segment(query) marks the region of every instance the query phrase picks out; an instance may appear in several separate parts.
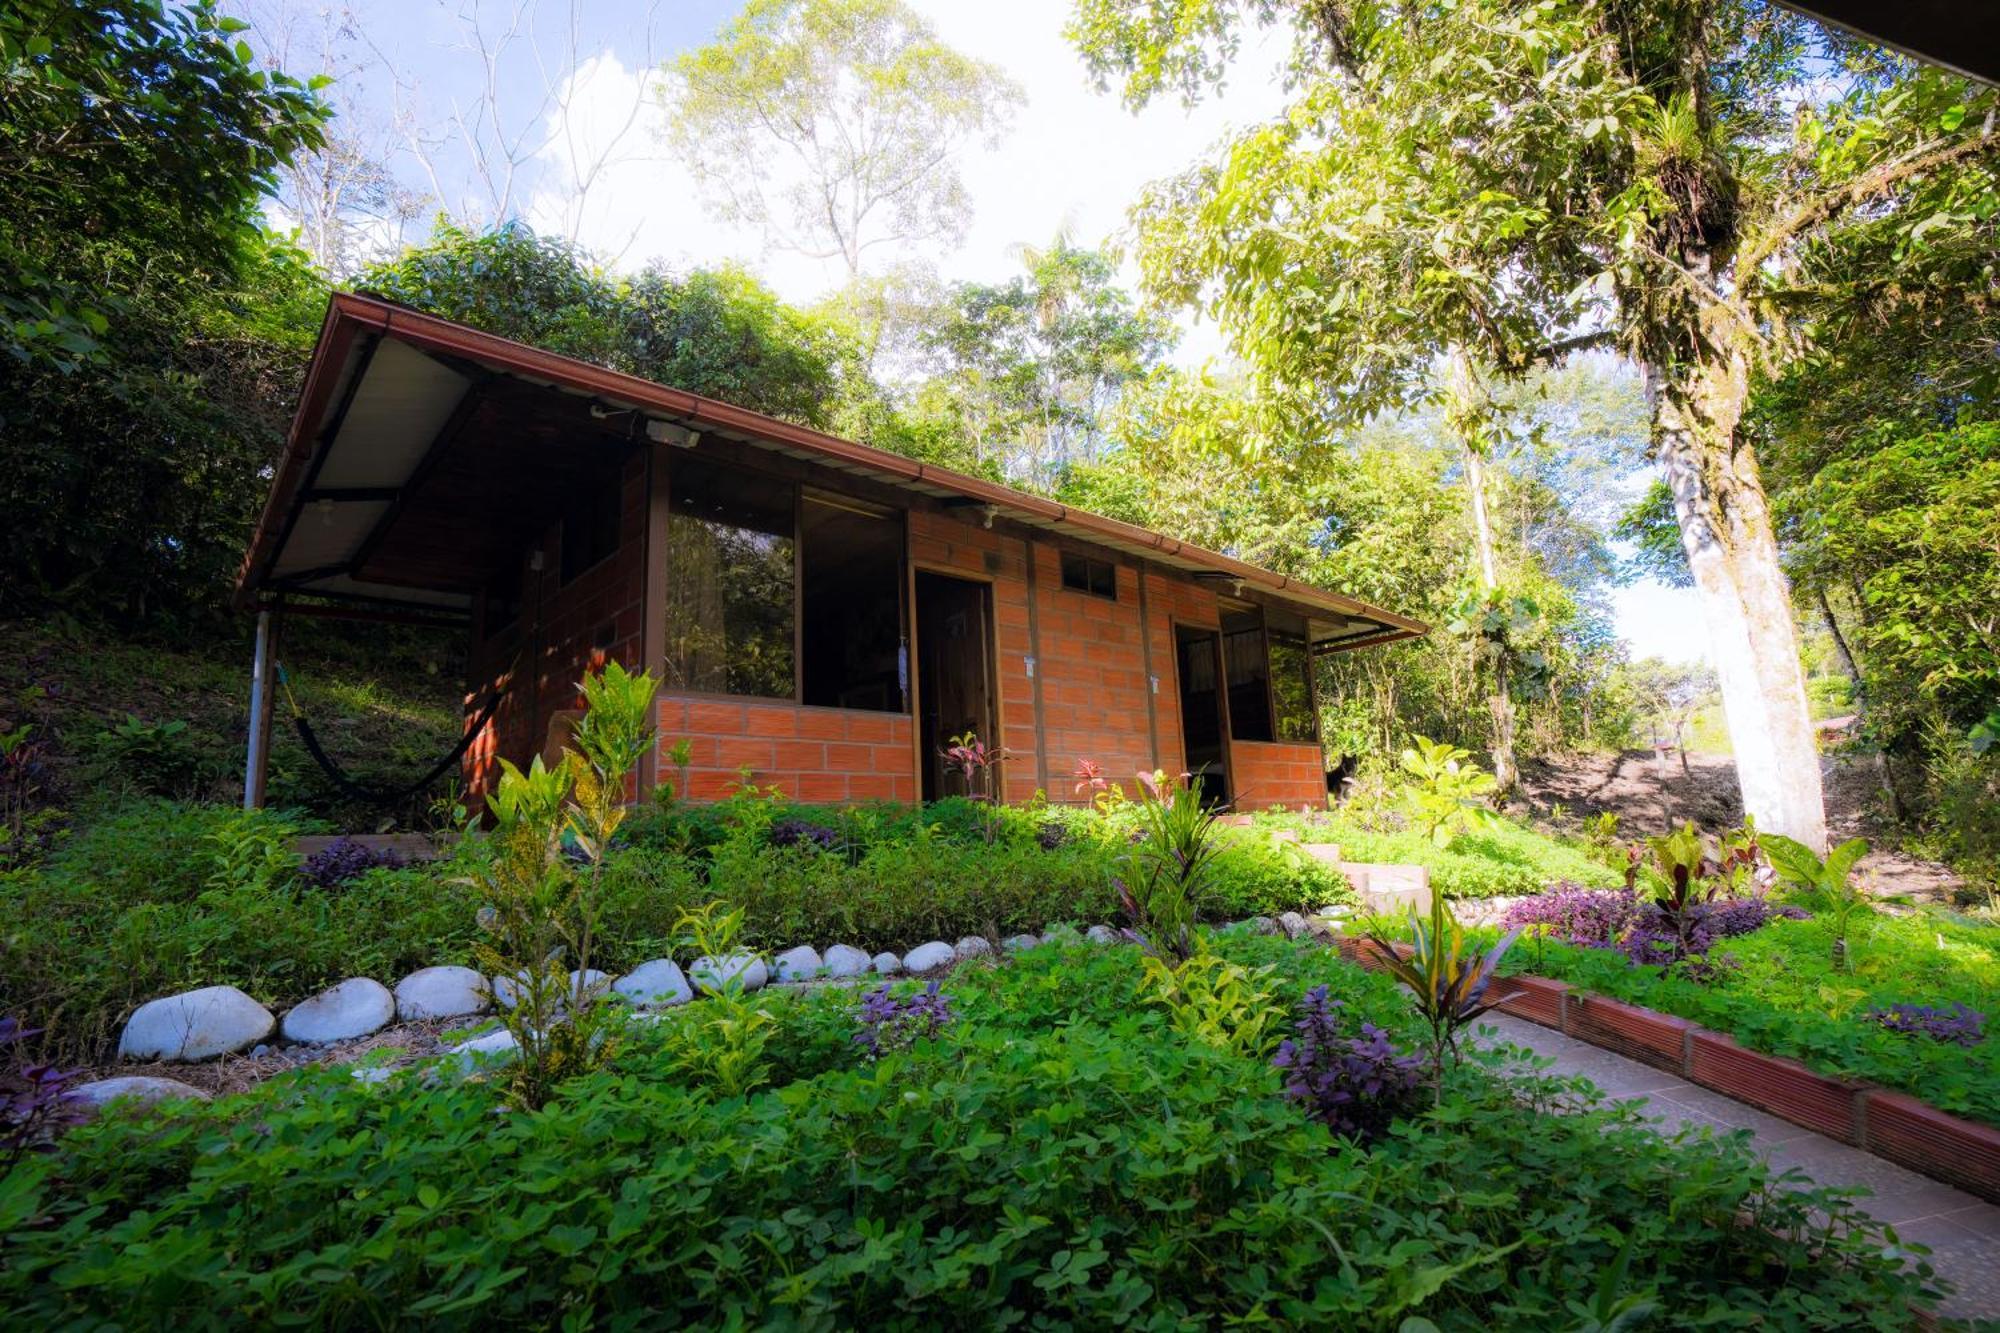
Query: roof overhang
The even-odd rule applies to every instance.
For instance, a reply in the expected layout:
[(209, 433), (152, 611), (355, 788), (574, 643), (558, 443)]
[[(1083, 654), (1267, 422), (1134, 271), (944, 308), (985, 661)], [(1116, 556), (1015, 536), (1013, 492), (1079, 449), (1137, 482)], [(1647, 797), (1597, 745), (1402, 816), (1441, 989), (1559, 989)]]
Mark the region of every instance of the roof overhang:
[(2000, 83), (2000, 6), (1989, 0), (1899, 0), (1892, 4), (1877, 0), (1780, 0), (1786, 7), (1922, 60), (1985, 83)]
[[(468, 612), (482, 578), (480, 543), (514, 540), (514, 531), (553, 519), (546, 511), (578, 477), (601, 474), (666, 426), (741, 443), (1040, 530), (1225, 585), (1236, 597), (1286, 606), (1313, 621), (1321, 652), (1364, 647), (1423, 634), (1425, 623), (1152, 531), (660, 384), (531, 347), (367, 296), (339, 293), (332, 298), (272, 488), (238, 576), (238, 603), (248, 608), (285, 595), (307, 595), (407, 611)], [(477, 531), (448, 506), (476, 511)]]

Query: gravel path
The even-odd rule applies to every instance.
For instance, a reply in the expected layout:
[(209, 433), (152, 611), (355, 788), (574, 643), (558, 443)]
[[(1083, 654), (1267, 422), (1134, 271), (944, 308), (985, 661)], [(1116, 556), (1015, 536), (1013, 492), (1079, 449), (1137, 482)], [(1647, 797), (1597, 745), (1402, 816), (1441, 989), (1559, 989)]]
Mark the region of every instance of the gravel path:
[(1555, 1061), (1554, 1073), (1586, 1076), (1614, 1100), (1644, 1102), (1647, 1115), (1669, 1129), (1708, 1127), (1719, 1135), (1748, 1129), (1758, 1152), (1776, 1169), (1797, 1168), (1819, 1185), (1866, 1189), (1860, 1208), (1893, 1228), (1901, 1241), (1928, 1246), (1934, 1268), (1957, 1289), (1939, 1312), (1964, 1318), (2000, 1318), (2000, 1209), (1964, 1192), (1666, 1073), (1520, 1019), (1493, 1013), (1479, 1021), (1497, 1030), (1499, 1038)]

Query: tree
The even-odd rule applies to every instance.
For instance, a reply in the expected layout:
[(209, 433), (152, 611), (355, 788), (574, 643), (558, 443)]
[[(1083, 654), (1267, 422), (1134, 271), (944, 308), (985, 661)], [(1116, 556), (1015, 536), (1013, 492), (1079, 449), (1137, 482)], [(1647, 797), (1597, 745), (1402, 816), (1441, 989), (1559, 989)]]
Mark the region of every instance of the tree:
[[(1164, 293), (1209, 302), (1266, 379), (1364, 411), (1406, 400), (1440, 354), (1461, 346), (1503, 371), (1522, 371), (1583, 345), (1617, 345), (1641, 367), (1652, 406), (1653, 444), (1711, 632), (1745, 806), (1763, 826), (1824, 847), (1824, 810), (1791, 604), (1753, 443), (1741, 427), (1756, 370), (1784, 362), (1811, 334), (1810, 312), (1903, 286), (1927, 290), (1934, 260), (1959, 269), (1986, 235), (1967, 198), (1989, 196), (1999, 140), (1991, 130), (1996, 94), (1866, 49), (1776, 7), (1744, 0), (1561, 0), (1527, 7), (1509, 0), (1330, 6), (1227, 0), (1081, 0), (1073, 33), (1100, 75), (1121, 74), (1134, 102), (1171, 88), (1193, 97), (1221, 75), (1242, 22), (1288, 18), (1297, 31), (1299, 96), (1286, 118), (1237, 137), (1216, 159), (1153, 191), (1140, 215), (1149, 280)], [(1881, 269), (1833, 282), (1810, 261), (1828, 236), (1859, 218), (1899, 242), (1881, 249)]]
[(1104, 443), (1107, 417), (1125, 387), (1152, 368), (1174, 341), (1173, 329), (1160, 315), (1135, 309), (1129, 295), (1114, 284), (1114, 268), (1102, 253), (1076, 246), (1061, 233), (1049, 247), (1021, 247), (1025, 273), (1000, 284), (956, 283), (924, 338), (935, 371), (971, 435), (976, 459), (996, 454), (1006, 475), (1032, 485), (1049, 485), (1070, 464), (1094, 462)]
[(29, 0), (0, 10), (0, 169), (8, 183), (7, 207), (0, 211), (0, 400), (0, 614), (55, 604), (88, 616), (183, 623), (191, 613), (213, 609), (244, 546), (263, 470), (281, 442), (284, 410), (324, 295), (297, 255), (262, 231), (258, 206), (292, 156), (319, 144), (324, 110), (307, 84), (254, 64), (251, 52), (209, 2), (161, 6), (134, 0), (82, 4)]
[(104, 358), (121, 336), (113, 326), (134, 309), (232, 276), (248, 239), (257, 231), (257, 206), (293, 154), (320, 144), (324, 110), (313, 89), (280, 71), (256, 68), (250, 46), (231, 36), (245, 25), (217, 14), (213, 0), (164, 5), (138, 0), (20, 0), (0, 10), (0, 169), (9, 184), (0, 222), (0, 350), (16, 362), (42, 361), (67, 370)]
[(956, 161), (968, 142), (999, 135), (1020, 92), (997, 67), (954, 51), (902, 0), (751, 0), (708, 46), (686, 53), (670, 63), (670, 139), (721, 217), (760, 228), (770, 246), (820, 258), (839, 258), (851, 280), (876, 248), (956, 240), (964, 231), (970, 211)]

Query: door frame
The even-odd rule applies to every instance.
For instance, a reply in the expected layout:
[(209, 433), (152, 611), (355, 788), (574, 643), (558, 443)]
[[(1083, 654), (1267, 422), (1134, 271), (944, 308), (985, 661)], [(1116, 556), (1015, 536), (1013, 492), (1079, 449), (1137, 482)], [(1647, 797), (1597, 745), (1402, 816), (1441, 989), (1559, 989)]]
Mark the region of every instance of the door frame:
[(1237, 794), (1233, 763), (1233, 731), (1229, 711), (1227, 680), (1220, 625), (1205, 625), (1172, 618), (1170, 624), (1174, 642), (1173, 673), (1176, 708), (1179, 724), (1183, 769), (1193, 776), (1187, 746), (1187, 727), (1181, 663), (1181, 631), (1186, 630), (1206, 640), (1211, 646), (1215, 668), (1217, 721), (1219, 730), (1222, 775), (1227, 797), (1222, 808), (1233, 808)]
[(983, 737), (990, 747), (1002, 748), (1003, 756), (991, 769), (994, 804), (1004, 804), (1010, 761), (1005, 757), (1002, 742), (1005, 724), (998, 674), (997, 593), (995, 577), (933, 562), (910, 560), (908, 564), (909, 609), (910, 697), (911, 743), (915, 769), (917, 804), (923, 804), (925, 776), (933, 756), (925, 752), (923, 738), (922, 643), (921, 612), (917, 589), (921, 574), (953, 580), (978, 587), (986, 648), (982, 664), (991, 737)]

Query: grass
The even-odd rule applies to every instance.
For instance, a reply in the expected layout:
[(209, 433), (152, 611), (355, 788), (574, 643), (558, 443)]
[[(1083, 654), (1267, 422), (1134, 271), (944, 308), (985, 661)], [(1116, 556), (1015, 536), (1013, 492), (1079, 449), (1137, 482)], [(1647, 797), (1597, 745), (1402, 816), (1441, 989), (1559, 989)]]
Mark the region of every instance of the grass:
[(1260, 824), (1299, 831), (1306, 841), (1338, 843), (1346, 861), (1419, 864), (1429, 868), (1432, 885), (1452, 897), (1473, 898), (1533, 894), (1562, 879), (1592, 887), (1610, 887), (1622, 882), (1621, 876), (1579, 849), (1509, 820), (1495, 820), (1490, 826), (1461, 834), (1441, 847), (1413, 830), (1372, 828), (1337, 814), (1319, 815), (1273, 814), (1259, 816)]
[[(213, 632), (172, 639), (129, 640), (104, 630), (60, 622), (0, 624), (0, 724), (27, 719), (53, 748), (59, 786), (72, 799), (122, 794), (228, 801), (241, 793), (251, 654), (249, 620), (239, 636)], [(456, 743), (462, 724), (462, 670), (455, 636), (294, 619), (279, 650), (295, 696), (331, 755), (362, 783), (397, 787), (419, 776)], [(427, 795), (386, 812), (355, 804), (326, 778), (297, 738), (282, 694), (273, 717), (268, 800), (346, 829), (375, 829), (387, 814), (406, 828), (420, 825)], [(155, 726), (181, 722), (187, 727), (141, 759), (114, 732), (130, 715)]]

